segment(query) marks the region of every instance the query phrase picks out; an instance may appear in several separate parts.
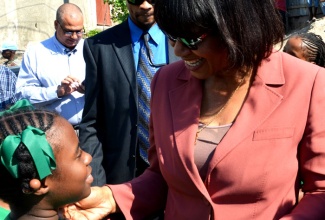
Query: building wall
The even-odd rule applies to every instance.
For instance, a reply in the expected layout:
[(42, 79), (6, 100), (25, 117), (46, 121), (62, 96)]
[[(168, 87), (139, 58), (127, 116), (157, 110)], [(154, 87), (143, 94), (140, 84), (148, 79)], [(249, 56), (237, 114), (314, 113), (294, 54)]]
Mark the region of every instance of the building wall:
[(96, 0), (96, 7), (97, 21), (97, 25), (106, 26), (112, 26), (112, 22), (110, 18), (110, 7), (107, 3), (106, 5), (103, 0)]
[(73, 3), (79, 6), (83, 12), (85, 28), (87, 30), (95, 29), (97, 25), (96, 10), (96, 1), (92, 0), (62, 0), (0, 0), (0, 8), (2, 9), (0, 12), (0, 44), (5, 41), (13, 41), (17, 43), (20, 50), (25, 50), (29, 44), (47, 39), (53, 35), (55, 31), (54, 26), (54, 22), (57, 8), (64, 3)]

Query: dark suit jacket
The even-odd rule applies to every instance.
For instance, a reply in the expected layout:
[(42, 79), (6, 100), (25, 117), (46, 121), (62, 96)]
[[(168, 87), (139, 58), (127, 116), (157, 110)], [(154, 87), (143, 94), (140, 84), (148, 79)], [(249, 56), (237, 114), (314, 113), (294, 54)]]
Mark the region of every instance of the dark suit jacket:
[[(130, 180), (135, 177), (136, 162), (137, 130), (138, 118), (137, 105), (138, 101), (137, 94), (137, 83), (136, 72), (132, 50), (131, 37), (128, 22), (126, 21), (121, 24), (113, 27), (90, 38), (86, 39), (84, 47), (84, 58), (86, 62), (85, 97), (85, 104), (82, 121), (80, 125), (80, 147), (93, 156), (93, 160), (91, 164), (93, 170), (92, 174), (94, 178), (93, 185), (102, 185), (106, 183), (120, 183)], [(172, 49), (169, 45), (169, 62), (178, 60), (174, 54)]]

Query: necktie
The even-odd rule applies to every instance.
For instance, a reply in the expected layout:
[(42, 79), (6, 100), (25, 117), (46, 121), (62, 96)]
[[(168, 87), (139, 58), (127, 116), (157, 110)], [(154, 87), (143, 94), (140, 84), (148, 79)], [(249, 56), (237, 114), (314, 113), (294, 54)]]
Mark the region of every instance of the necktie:
[(147, 155), (147, 151), (149, 147), (149, 128), (150, 106), (150, 96), (151, 98), (150, 84), (153, 76), (156, 71), (155, 67), (151, 65), (152, 52), (150, 50), (148, 42), (150, 37), (148, 33), (143, 34), (143, 43), (140, 48), (139, 57), (139, 61), (137, 69), (138, 94), (138, 111), (139, 115), (138, 132), (138, 138), (140, 155), (143, 160), (149, 164)]

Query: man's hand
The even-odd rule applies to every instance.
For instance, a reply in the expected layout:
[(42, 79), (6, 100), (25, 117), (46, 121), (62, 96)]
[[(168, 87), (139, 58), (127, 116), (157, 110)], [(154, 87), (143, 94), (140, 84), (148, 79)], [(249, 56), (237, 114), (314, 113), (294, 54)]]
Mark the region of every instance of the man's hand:
[(75, 91), (77, 91), (83, 93), (84, 93), (84, 87), (81, 83), (80, 80), (70, 75), (66, 77), (61, 81), (61, 85), (58, 86), (57, 91), (57, 96), (60, 98), (64, 96), (68, 95)]
[(78, 220), (100, 220), (104, 218), (108, 215), (116, 212), (117, 208), (112, 192), (109, 187), (105, 186), (101, 187), (91, 187), (91, 194), (86, 198), (74, 204), (67, 205), (61, 209), (61, 213), (65, 219)]

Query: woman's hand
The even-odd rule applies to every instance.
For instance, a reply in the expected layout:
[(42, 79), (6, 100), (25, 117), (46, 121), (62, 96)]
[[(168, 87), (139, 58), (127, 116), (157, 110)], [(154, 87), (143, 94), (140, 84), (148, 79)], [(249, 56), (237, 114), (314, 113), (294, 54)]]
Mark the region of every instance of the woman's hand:
[(91, 194), (86, 198), (74, 204), (67, 205), (61, 209), (61, 213), (65, 219), (78, 220), (100, 220), (104, 218), (111, 213), (115, 213), (117, 208), (112, 192), (109, 187), (105, 186), (101, 187), (91, 187)]

